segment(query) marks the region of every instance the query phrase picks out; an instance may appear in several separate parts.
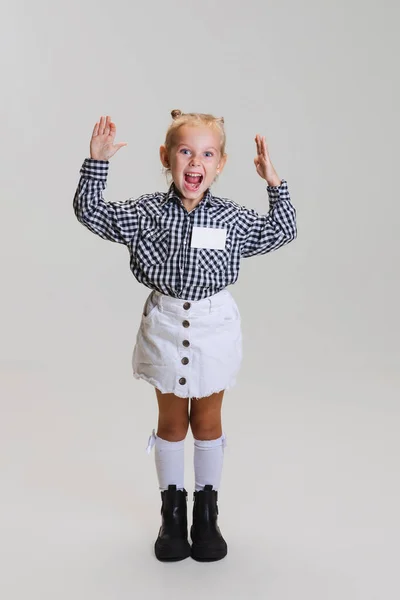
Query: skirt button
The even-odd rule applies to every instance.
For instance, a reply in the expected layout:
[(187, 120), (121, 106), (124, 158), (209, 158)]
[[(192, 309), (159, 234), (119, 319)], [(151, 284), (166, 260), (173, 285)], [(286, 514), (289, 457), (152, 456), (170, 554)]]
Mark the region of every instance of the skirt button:
[(189, 359), (186, 357), (182, 358), (182, 361), (181, 361), (183, 365), (187, 365), (189, 363)]
[(186, 302), (183, 304), (183, 308), (186, 310), (188, 310), (189, 309), (191, 305), (190, 302)]
[(186, 379), (184, 378), (180, 378), (179, 381), (180, 384), (183, 385), (186, 383)]
[(185, 320), (182, 323), (183, 327), (187, 328), (187, 327), (191, 326), (190, 325), (189, 321)]

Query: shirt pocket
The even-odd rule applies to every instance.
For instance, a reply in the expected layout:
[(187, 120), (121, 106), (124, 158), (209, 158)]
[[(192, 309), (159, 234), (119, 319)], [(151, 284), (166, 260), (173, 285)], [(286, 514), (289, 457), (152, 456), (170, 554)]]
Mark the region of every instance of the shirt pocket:
[(219, 249), (201, 248), (198, 252), (198, 264), (200, 268), (206, 271), (213, 272), (217, 272), (225, 270), (227, 268), (229, 259), (229, 254), (228, 250)]
[(149, 228), (142, 231), (138, 241), (136, 253), (137, 258), (140, 263), (146, 266), (150, 266), (165, 262), (167, 260), (169, 252), (170, 237), (170, 233), (169, 229)]

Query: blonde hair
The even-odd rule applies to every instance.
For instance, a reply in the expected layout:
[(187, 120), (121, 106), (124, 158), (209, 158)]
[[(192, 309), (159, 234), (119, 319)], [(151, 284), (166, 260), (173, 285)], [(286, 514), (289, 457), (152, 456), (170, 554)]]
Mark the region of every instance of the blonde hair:
[(166, 135), (165, 144), (168, 154), (170, 151), (173, 144), (174, 135), (180, 127), (184, 125), (199, 126), (203, 125), (212, 127), (218, 130), (221, 136), (221, 144), (220, 149), (222, 157), (225, 155), (226, 137), (224, 125), (224, 118), (222, 117), (218, 118), (210, 114), (196, 113), (183, 113), (179, 110), (176, 109), (171, 111), (171, 114), (173, 121), (167, 131)]

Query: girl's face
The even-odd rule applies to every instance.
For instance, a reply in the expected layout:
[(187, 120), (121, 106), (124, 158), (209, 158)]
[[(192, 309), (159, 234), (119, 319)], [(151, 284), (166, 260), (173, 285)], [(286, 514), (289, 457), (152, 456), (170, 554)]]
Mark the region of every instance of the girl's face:
[(226, 161), (226, 156), (222, 157), (220, 148), (221, 144), (220, 134), (213, 128), (205, 126), (195, 126), (183, 125), (176, 131), (169, 156), (164, 145), (160, 149), (160, 157), (163, 165), (170, 168), (173, 180), (176, 187), (180, 192), (183, 198), (193, 202), (201, 200), (205, 192), (213, 182), (216, 176), (221, 173)]

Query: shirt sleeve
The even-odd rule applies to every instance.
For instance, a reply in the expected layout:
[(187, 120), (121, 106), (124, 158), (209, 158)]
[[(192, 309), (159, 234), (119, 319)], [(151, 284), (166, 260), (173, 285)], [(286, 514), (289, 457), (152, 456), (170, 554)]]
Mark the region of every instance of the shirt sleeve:
[(268, 214), (262, 215), (258, 214), (255, 210), (242, 206), (239, 215), (239, 227), (242, 241), (241, 246), (241, 257), (249, 257), (254, 255), (263, 254), (275, 250), (291, 241), (297, 237), (296, 211), (291, 202), (287, 182), (284, 178), (279, 186), (267, 186), (269, 198), (270, 208)]
[(73, 208), (78, 221), (91, 231), (104, 239), (126, 245), (130, 242), (138, 226), (137, 202), (133, 199), (117, 202), (106, 202), (102, 195), (106, 185), (109, 166), (109, 161), (104, 161), (86, 158), (80, 170), (81, 175), (73, 201)]

